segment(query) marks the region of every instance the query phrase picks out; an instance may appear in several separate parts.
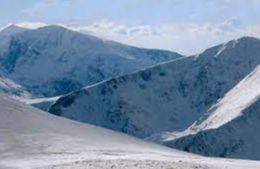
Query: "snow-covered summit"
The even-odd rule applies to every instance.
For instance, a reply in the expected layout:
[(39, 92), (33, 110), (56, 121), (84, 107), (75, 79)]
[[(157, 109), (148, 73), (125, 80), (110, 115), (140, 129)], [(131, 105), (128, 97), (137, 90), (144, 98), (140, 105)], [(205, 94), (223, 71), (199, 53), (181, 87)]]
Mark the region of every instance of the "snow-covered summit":
[(0, 36), (9, 36), (19, 33), (26, 31), (28, 29), (21, 27), (20, 27), (16, 25), (12, 24), (10, 25), (9, 25), (5, 27), (1, 30), (0, 31)]

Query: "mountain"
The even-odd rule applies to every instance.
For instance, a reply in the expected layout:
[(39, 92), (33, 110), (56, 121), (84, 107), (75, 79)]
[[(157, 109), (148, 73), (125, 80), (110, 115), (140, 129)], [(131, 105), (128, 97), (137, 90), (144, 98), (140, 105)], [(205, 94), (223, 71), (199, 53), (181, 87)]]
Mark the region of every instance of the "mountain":
[(4, 96), (0, 94), (0, 168), (27, 168), (58, 168), (62, 169), (67, 168), (107, 168), (144, 169), (169, 168), (175, 167), (182, 169), (207, 169), (211, 168), (213, 169), (228, 168), (232, 169), (245, 168), (256, 169), (260, 166), (260, 162), (249, 161), (229, 160), (209, 158), (194, 155), (167, 148), (159, 145), (149, 143), (129, 136), (95, 126), (80, 123), (52, 115)]
[(79, 121), (93, 124), (129, 134), (140, 138), (144, 138), (156, 136), (161, 133), (183, 131), (209, 113), (211, 107), (230, 90), (255, 69), (260, 63), (260, 40), (255, 38), (248, 37), (244, 37), (208, 49), (199, 55), (181, 58), (176, 60), (157, 65), (142, 71), (112, 79), (92, 86), (88, 86), (78, 91), (66, 95), (58, 99), (54, 105), (50, 108), (49, 112), (59, 116), (65, 117)]
[(168, 137), (163, 143), (171, 147), (177, 147), (184, 150), (209, 156), (215, 156), (237, 158), (241, 158), (259, 160), (260, 158), (260, 137), (257, 131), (260, 131), (260, 65), (231, 90), (210, 109), (211, 113), (197, 124), (192, 126), (184, 132), (175, 134), (180, 136), (176, 138), (172, 137), (173, 138)]
[(183, 57), (176, 53), (167, 51), (152, 49), (145, 49), (124, 45), (116, 42), (100, 39), (96, 37), (75, 32), (59, 26), (47, 26), (33, 30), (20, 31), (20, 28), (10, 27), (2, 30), (0, 34), (7, 34), (17, 29), (19, 33), (13, 33), (7, 44), (6, 41), (1, 42), (8, 46), (7, 50), (0, 52), (0, 61), (2, 76), (8, 78), (24, 87), (35, 97), (51, 97), (70, 92), (79, 89), (84, 86), (90, 85), (100, 81), (146, 68), (157, 63)]

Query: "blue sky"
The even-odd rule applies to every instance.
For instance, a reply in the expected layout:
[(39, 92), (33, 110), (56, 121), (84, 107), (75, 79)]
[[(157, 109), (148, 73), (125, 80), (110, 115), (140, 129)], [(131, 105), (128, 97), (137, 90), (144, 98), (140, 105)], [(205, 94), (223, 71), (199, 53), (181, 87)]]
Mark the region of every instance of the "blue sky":
[[(184, 53), (194, 53), (212, 45), (234, 38), (246, 35), (259, 36), (260, 20), (260, 0), (0, 0), (0, 26), (2, 27), (10, 23), (24, 23), (21, 25), (32, 25), (33, 23), (60, 24), (66, 25), (74, 29), (119, 41), (145, 47), (153, 47), (175, 50)], [(189, 40), (191, 45), (188, 48), (184, 46)]]

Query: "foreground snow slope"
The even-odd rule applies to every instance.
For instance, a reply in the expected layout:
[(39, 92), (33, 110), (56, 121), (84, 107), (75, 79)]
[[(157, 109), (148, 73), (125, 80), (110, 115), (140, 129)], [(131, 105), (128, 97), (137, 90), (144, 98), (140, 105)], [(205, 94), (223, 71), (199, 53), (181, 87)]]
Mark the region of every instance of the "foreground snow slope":
[(31, 165), (38, 164), (34, 161), (45, 163), (50, 162), (53, 160), (58, 162), (63, 159), (70, 159), (86, 158), (93, 153), (96, 157), (104, 155), (108, 153), (121, 155), (127, 152), (135, 154), (136, 153), (169, 154), (176, 153), (177, 156), (186, 156), (186, 154), (159, 146), (147, 143), (125, 135), (116, 133), (109, 130), (85, 124), (84, 125), (79, 123), (57, 117), (51, 115), (29, 106), (10, 99), (4, 96), (0, 96), (0, 165), (13, 165), (17, 167), (21, 164)]
[(260, 135), (257, 133), (260, 129), (260, 64), (256, 69), (231, 90), (215, 105), (211, 108), (211, 112), (208, 117), (201, 119), (201, 122), (192, 126), (185, 131), (180, 133), (172, 133), (172, 136), (164, 137), (164, 144), (173, 147), (179, 148), (188, 151), (211, 156), (231, 157), (235, 158), (260, 159)]
[(61, 97), (50, 109), (50, 113), (80, 121), (98, 125), (133, 135), (142, 138), (148, 137), (163, 132), (182, 131), (197, 121), (209, 111), (212, 106), (240, 81), (256, 68), (260, 63), (260, 40), (255, 38), (244, 37), (209, 49), (197, 56), (186, 57), (158, 65), (143, 71), (113, 79), (94, 85)]
[[(20, 33), (13, 33), (11, 37), (8, 41), (0, 39), (0, 42), (7, 46), (7, 49), (3, 51), (0, 50), (0, 62), (2, 74), (6, 77), (25, 87), (35, 96), (40, 97), (51, 97), (67, 93), (87, 85), (95, 83), (103, 80), (139, 70), (145, 68), (162, 61), (175, 59), (182, 56), (176, 53), (162, 50), (138, 48), (102, 39), (92, 36), (75, 32), (59, 26), (48, 26), (33, 30), (20, 31)], [(0, 37), (7, 32), (14, 32), (11, 27), (5, 29), (0, 32)], [(16, 29), (20, 30), (17, 26)]]
[(51, 115), (29, 106), (10, 99), (0, 95), (0, 168), (71, 168), (122, 168), (127, 169), (140, 168), (144, 169), (173, 168), (191, 169), (206, 168), (246, 168), (255, 169), (260, 166), (260, 162), (216, 159), (197, 156), (166, 148), (158, 145), (147, 143), (129, 136), (94, 126), (71, 121)]

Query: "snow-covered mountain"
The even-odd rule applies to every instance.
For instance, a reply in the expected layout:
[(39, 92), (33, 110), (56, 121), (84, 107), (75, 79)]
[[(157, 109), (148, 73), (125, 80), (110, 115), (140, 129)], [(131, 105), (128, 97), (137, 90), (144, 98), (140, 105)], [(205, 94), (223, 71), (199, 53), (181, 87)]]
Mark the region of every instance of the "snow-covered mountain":
[(145, 49), (129, 46), (106, 40), (100, 39), (96, 37), (75, 32), (59, 26), (48, 26), (32, 30), (25, 30), (12, 26), (1, 31), (0, 34), (10, 37), (8, 41), (0, 39), (1, 43), (8, 45), (7, 50), (0, 50), (0, 59), (1, 71), (3, 76), (12, 80), (26, 88), (32, 94), (37, 97), (51, 97), (70, 92), (79, 89), (84, 86), (89, 85), (107, 79), (139, 70), (150, 66), (159, 62), (175, 59), (181, 57), (178, 53), (153, 49)]
[(230, 160), (207, 158), (186, 153), (154, 144), (149, 143), (132, 137), (109, 130), (87, 124), (83, 124), (58, 117), (47, 113), (4, 96), (0, 94), (0, 168), (17, 168), (21, 169), (26, 168), (71, 168), (105, 168), (144, 169), (171, 168), (174, 167), (182, 169), (219, 169), (223, 168), (238, 169), (256, 169), (260, 166), (260, 162), (248, 161)]
[(256, 132), (260, 130), (260, 64), (256, 69), (231, 90), (210, 109), (209, 116), (201, 120), (201, 122), (192, 126), (185, 131), (180, 133), (173, 133), (171, 138), (169, 134), (165, 139), (164, 144), (184, 150), (209, 156), (216, 156), (238, 158), (255, 159), (260, 160), (260, 154), (260, 135)]
[(183, 131), (209, 113), (212, 106), (230, 90), (255, 69), (260, 63), (260, 40), (255, 38), (248, 37), (244, 37), (211, 48), (196, 56), (186, 57), (158, 65), (150, 68), (130, 75), (126, 75), (84, 88), (80, 90), (61, 97), (50, 109), (51, 113), (76, 120), (101, 126), (133, 135), (142, 138), (151, 137), (166, 132)]

